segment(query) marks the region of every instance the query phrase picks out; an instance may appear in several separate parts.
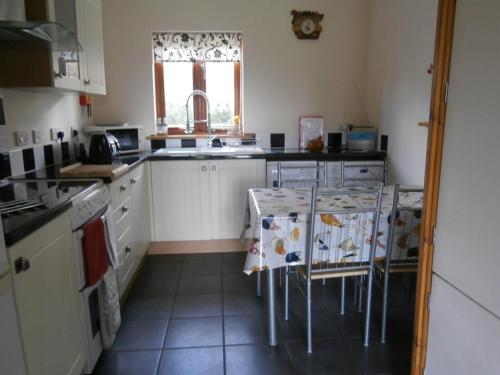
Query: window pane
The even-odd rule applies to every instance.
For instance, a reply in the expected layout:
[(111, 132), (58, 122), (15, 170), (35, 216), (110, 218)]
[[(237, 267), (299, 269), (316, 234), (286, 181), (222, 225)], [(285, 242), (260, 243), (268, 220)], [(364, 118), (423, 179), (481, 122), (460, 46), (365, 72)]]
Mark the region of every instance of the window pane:
[(211, 120), (213, 127), (225, 127), (232, 126), (232, 121), (234, 114), (234, 64), (231, 62), (205, 62), (206, 86), (206, 90), (210, 103)]
[[(186, 111), (185, 106), (188, 95), (193, 91), (192, 62), (164, 62), (164, 76), (165, 98), (167, 125), (172, 126), (185, 127), (186, 123)], [(193, 107), (192, 100), (190, 100), (190, 121), (193, 122)]]

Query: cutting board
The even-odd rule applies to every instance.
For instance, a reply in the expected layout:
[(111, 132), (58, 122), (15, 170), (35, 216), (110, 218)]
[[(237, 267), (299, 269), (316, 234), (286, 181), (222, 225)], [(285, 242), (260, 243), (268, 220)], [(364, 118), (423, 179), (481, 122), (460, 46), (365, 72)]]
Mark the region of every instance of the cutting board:
[(129, 166), (126, 164), (108, 164), (102, 165), (86, 164), (76, 163), (69, 166), (60, 169), (60, 174), (62, 177), (93, 178), (109, 178), (113, 180), (123, 175), (129, 170)]

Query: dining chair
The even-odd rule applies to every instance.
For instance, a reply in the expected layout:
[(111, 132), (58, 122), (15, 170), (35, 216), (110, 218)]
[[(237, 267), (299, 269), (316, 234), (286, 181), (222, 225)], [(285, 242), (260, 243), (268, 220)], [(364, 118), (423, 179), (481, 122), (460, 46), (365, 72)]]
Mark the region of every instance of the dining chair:
[[(288, 319), (289, 298), (288, 293), (288, 280), (292, 281), (306, 298), (307, 322), (307, 352), (312, 354), (312, 304), (311, 285), (313, 281), (322, 279), (351, 277), (365, 275), (366, 279), (366, 306), (364, 340), (364, 345), (368, 346), (369, 342), (372, 296), (373, 270), (378, 221), (382, 198), (383, 185), (381, 183), (377, 189), (371, 188), (343, 190), (332, 190), (312, 188), (310, 216), (308, 226), (307, 243), (305, 254), (305, 266), (290, 267), (285, 275), (285, 319)], [(346, 198), (356, 199), (362, 197), (367, 203), (365, 208), (343, 205), (338, 208), (327, 205), (321, 202), (341, 201)], [(342, 283), (342, 295), (345, 295), (345, 283)]]
[[(405, 195), (414, 194), (423, 195), (423, 188), (404, 188), (399, 184), (395, 184), (391, 212), (388, 218), (388, 226), (385, 257), (375, 260), (375, 270), (382, 280), (375, 279), (375, 285), (382, 290), (381, 338), (382, 343), (386, 343), (387, 320), (390, 273), (416, 273), (418, 268), (418, 255), (420, 231), (420, 221), (421, 205), (406, 206), (401, 202), (401, 198)], [(421, 202), (421, 200), (411, 200), (414, 202)]]

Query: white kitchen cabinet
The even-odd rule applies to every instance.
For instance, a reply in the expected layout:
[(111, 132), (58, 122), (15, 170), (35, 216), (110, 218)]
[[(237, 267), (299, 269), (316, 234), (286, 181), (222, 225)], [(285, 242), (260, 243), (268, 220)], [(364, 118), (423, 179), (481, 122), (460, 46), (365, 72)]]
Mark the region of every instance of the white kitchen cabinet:
[(151, 166), (155, 236), (155, 241), (178, 241), (238, 238), (242, 227), (245, 201), (247, 192), (249, 188), (265, 186), (265, 159), (247, 159), (246, 160), (162, 161), (154, 161)]
[(138, 258), (138, 262), (143, 257), (148, 247), (151, 240), (151, 236), (150, 225), (151, 227), (149, 206), (150, 202), (150, 185), (149, 181), (150, 171), (150, 161), (142, 163), (142, 164), (131, 171), (130, 174), (132, 214), (132, 223), (131, 227), (132, 231), (132, 246), (134, 255)]
[(111, 194), (111, 202), (113, 213), (113, 220), (116, 230), (116, 239), (118, 254), (119, 266), (117, 270), (117, 279), (119, 296), (122, 297), (130, 283), (148, 247), (151, 240), (150, 221), (150, 204), (149, 171), (149, 162), (145, 161), (107, 186)]
[(76, 255), (74, 249), (70, 213), (67, 211), (8, 249), (9, 260), (13, 274), (14, 292), (27, 368), (29, 375), (44, 374), (80, 374), (83, 368), (85, 355), (83, 318), (77, 280)]
[(248, 189), (261, 187), (265, 187), (266, 172), (265, 161), (261, 159), (249, 159), (245, 160), (214, 160), (210, 161), (210, 177), (211, 227), (211, 239), (230, 239), (239, 238), (243, 224), (245, 206)]
[(151, 164), (154, 226), (155, 240), (160, 241), (202, 240), (210, 237), (210, 215), (209, 211), (210, 187), (209, 161), (198, 161), (188, 160), (186, 161), (153, 161)]
[(102, 7), (101, 0), (76, 0), (77, 28), (78, 39), (84, 50), (80, 54), (80, 70), (82, 90), (91, 94), (106, 94), (103, 41), (102, 20)]

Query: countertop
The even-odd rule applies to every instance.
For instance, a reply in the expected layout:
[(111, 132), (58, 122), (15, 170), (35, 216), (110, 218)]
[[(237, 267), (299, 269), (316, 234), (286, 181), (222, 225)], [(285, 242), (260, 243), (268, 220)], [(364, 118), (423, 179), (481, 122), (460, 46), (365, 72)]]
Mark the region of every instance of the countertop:
[[(196, 155), (176, 156), (164, 154), (158, 155), (151, 151), (146, 151), (136, 154), (124, 155), (118, 158), (113, 164), (128, 164), (130, 172), (145, 160), (206, 160), (236, 159), (265, 159), (269, 161), (304, 160), (337, 161), (378, 160), (385, 160), (386, 156), (386, 152), (380, 151), (372, 151), (326, 150), (320, 153), (313, 153), (307, 150), (301, 150), (297, 148), (270, 148), (265, 150), (262, 154), (247, 154), (227, 155), (223, 154), (207, 155)], [(64, 179), (59, 172), (60, 168), (70, 165), (76, 161), (72, 161), (51, 166), (35, 171), (28, 172), (11, 178), (11, 180), (44, 179)], [(113, 182), (108, 178), (101, 178), (106, 183)]]

